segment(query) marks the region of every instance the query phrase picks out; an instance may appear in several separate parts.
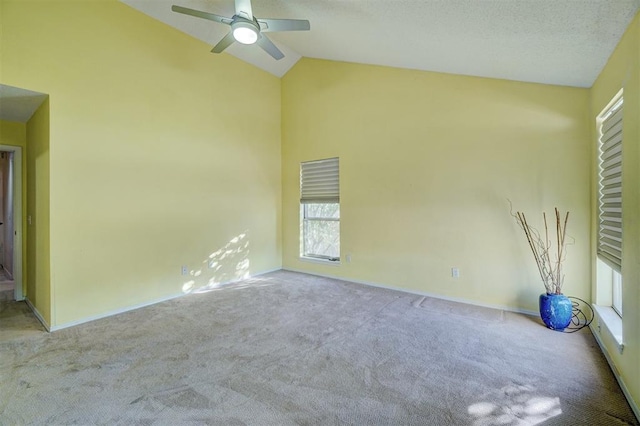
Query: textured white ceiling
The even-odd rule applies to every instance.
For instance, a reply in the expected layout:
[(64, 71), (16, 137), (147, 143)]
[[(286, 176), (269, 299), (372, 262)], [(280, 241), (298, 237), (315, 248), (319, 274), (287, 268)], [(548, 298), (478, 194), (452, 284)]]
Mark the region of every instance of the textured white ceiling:
[[(301, 56), (315, 58), (523, 81), (584, 87), (591, 86), (638, 9), (640, 0), (295, 0), (253, 0), (253, 12), (257, 17), (308, 19), (311, 23), (311, 32), (270, 33), (269, 37), (282, 49), (286, 57), (280, 61), (275, 61), (256, 46), (242, 46), (235, 43), (227, 52), (281, 77)], [(230, 29), (224, 25), (171, 12), (169, 7), (174, 4), (228, 16), (234, 13), (233, 0), (120, 0), (213, 46)]]

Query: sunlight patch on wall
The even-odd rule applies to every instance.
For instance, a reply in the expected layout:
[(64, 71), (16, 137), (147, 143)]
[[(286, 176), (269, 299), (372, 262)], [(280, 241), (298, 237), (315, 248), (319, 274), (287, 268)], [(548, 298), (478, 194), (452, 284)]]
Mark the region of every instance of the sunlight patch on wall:
[(181, 287), (182, 293), (198, 293), (205, 292), (220, 288), (250, 277), (251, 275), (250, 267), (248, 230), (245, 231), (232, 238), (223, 246), (215, 250), (199, 262), (200, 268), (190, 270), (188, 280), (182, 283)]

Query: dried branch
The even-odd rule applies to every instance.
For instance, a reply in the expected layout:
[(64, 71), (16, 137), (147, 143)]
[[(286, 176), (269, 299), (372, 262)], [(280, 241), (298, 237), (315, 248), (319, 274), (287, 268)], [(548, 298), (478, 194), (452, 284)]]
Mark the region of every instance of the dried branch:
[(539, 272), (547, 293), (552, 294), (552, 293), (561, 294), (564, 277), (562, 271), (562, 264), (566, 256), (566, 231), (569, 215), (568, 211), (562, 223), (560, 213), (556, 207), (555, 211), (556, 221), (556, 243), (555, 256), (551, 256), (551, 240), (549, 237), (549, 231), (546, 215), (543, 211), (543, 219), (545, 230), (544, 239), (536, 229), (529, 225), (524, 214), (520, 212), (513, 213), (511, 209), (511, 215), (515, 218), (517, 223), (524, 232), (533, 255)]
[(542, 280), (546, 287), (546, 280), (543, 266), (540, 261), (541, 258), (538, 253), (536, 247), (533, 242), (534, 238), (531, 234), (531, 229), (528, 225), (525, 217), (523, 213), (517, 212), (517, 220), (519, 224), (521, 224), (527, 238), (527, 240), (534, 255), (539, 272)]

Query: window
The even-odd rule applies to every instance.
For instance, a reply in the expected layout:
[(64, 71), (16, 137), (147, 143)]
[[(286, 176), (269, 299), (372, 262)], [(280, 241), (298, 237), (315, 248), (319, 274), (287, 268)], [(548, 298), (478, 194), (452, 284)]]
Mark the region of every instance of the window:
[(611, 269), (612, 277), (612, 307), (622, 316), (622, 278), (621, 273), (622, 251), (622, 178), (623, 99), (620, 93), (599, 117), (599, 175), (598, 198), (598, 235), (597, 250), (598, 258)]
[(615, 311), (622, 317), (622, 278), (621, 274), (614, 270), (612, 270), (612, 306)]
[(312, 258), (335, 262), (340, 260), (340, 212), (339, 189), (339, 158), (328, 159), (301, 163), (300, 175), (301, 195), (300, 203), (301, 215), (301, 247), (300, 256), (308, 258)]

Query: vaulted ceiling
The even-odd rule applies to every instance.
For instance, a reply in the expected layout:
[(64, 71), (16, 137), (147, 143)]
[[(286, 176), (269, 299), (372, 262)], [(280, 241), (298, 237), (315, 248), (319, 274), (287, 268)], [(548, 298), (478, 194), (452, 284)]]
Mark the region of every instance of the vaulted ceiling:
[[(306, 57), (520, 81), (590, 88), (640, 6), (640, 0), (297, 0), (253, 0), (253, 14), (261, 18), (310, 19), (312, 31), (272, 33), (268, 35), (286, 56), (277, 62), (257, 46), (234, 43), (223, 54), (231, 54), (281, 78), (302, 57)], [(215, 45), (229, 30), (229, 26), (172, 12), (173, 4), (227, 16), (234, 15), (234, 0), (120, 0), (136, 9), (211, 45)], [(45, 95), (0, 85), (0, 119), (25, 122), (43, 100)], [(202, 55), (214, 55), (204, 49)]]
[[(311, 22), (311, 32), (268, 33), (270, 37), (285, 54), (285, 58), (276, 61), (255, 45), (232, 44), (223, 54), (230, 54), (281, 77), (302, 57), (306, 57), (511, 80), (582, 87), (591, 86), (637, 11), (640, 0), (294, 0), (253, 0), (253, 14), (260, 18), (280, 18), (307, 19)], [(230, 30), (226, 25), (172, 12), (173, 4), (231, 17), (234, 13), (234, 0), (120, 0), (125, 3), (213, 46)]]

